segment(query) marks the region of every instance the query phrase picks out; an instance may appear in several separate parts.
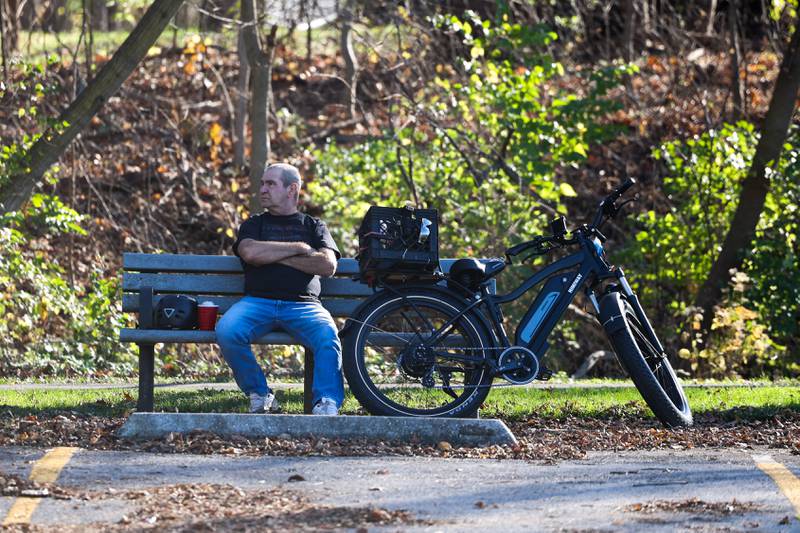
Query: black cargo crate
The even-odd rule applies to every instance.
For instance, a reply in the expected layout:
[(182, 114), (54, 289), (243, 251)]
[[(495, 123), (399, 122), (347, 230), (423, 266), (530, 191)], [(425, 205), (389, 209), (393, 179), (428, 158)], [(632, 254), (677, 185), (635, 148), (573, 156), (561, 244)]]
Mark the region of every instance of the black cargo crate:
[[(431, 279), (439, 269), (438, 240), (438, 214), (435, 210), (385, 207), (371, 206), (364, 218), (358, 230), (359, 244), (358, 260), (361, 281), (372, 284), (379, 278), (385, 281), (401, 281), (417, 279)], [(420, 224), (423, 218), (431, 221), (429, 238), (423, 243), (418, 242)]]

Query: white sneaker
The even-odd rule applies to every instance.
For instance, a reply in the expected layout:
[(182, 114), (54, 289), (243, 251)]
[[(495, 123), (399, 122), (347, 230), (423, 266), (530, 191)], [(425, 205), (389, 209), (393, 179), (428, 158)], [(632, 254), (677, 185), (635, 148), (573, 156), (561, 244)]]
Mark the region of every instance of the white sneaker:
[(333, 416), (338, 415), (338, 410), (337, 405), (335, 401), (331, 399), (322, 397), (314, 406), (312, 410), (312, 415)]
[(249, 397), (250, 399), (250, 413), (258, 414), (271, 413), (276, 413), (280, 412), (279, 404), (273, 392), (269, 392), (266, 396), (259, 395), (258, 393), (251, 393)]

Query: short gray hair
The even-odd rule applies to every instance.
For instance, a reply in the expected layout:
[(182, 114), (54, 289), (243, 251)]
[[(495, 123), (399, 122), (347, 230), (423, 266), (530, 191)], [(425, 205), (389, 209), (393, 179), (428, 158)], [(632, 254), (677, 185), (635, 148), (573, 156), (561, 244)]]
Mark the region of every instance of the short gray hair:
[(289, 187), (292, 183), (298, 183), (298, 189), (302, 187), (302, 180), (298, 168), (290, 164), (284, 163), (274, 163), (276, 164), (271, 164), (265, 168), (264, 174), (266, 174), (269, 170), (274, 169), (280, 170), (280, 177), (281, 181), (285, 187)]

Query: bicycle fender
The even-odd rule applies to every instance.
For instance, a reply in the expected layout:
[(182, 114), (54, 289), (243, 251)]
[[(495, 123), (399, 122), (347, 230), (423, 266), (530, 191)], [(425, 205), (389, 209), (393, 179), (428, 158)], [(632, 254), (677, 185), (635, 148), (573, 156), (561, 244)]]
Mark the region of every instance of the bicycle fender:
[(626, 324), (624, 308), (625, 303), (621, 294), (617, 292), (611, 292), (603, 297), (600, 301), (599, 305), (600, 309), (600, 321), (606, 333), (610, 336), (619, 331), (626, 328)]

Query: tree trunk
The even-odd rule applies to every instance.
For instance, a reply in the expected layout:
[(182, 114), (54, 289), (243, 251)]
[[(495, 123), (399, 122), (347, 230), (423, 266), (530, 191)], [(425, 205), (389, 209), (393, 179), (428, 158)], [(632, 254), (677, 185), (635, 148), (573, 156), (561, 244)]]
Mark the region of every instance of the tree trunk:
[(244, 42), (243, 28), (240, 28), (239, 32), (237, 49), (239, 61), (239, 73), (237, 82), (236, 105), (233, 130), (234, 146), (234, 166), (238, 169), (242, 169), (245, 163), (244, 156), (245, 136), (248, 102), (248, 88), (250, 76), (250, 66), (248, 60)]
[(191, 2), (185, 4), (176, 16), (176, 25), (181, 28), (187, 29), (199, 24), (199, 15), (197, 3)]
[(602, 6), (602, 15), (604, 30), (604, 43), (605, 47), (604, 54), (605, 58), (610, 61), (612, 60), (611, 51), (611, 39), (610, 12), (614, 5), (614, 3), (608, 3)]
[(643, 0), (641, 4), (642, 6), (642, 19), (643, 29), (646, 34), (650, 33), (652, 29), (650, 13), (650, 4), (649, 0)]
[(340, 39), (341, 52), (346, 65), (346, 81), (348, 85), (349, 105), (349, 117), (354, 119), (356, 111), (357, 87), (358, 63), (354, 50), (352, 40), (352, 22), (353, 18), (352, 3), (348, 0), (346, 0), (340, 13), (342, 24)]
[[(82, 29), (86, 40), (84, 45), (85, 55), (86, 81), (90, 82), (92, 78), (93, 52), (93, 29), (95, 4), (94, 0), (83, 0), (83, 14)], [(98, 3), (104, 3), (102, 0)]]
[(244, 42), (252, 77), (251, 85), (250, 112), (251, 134), (251, 148), (249, 176), (250, 180), (250, 213), (256, 213), (260, 212), (259, 192), (261, 178), (270, 153), (269, 124), (269, 103), (271, 99), (271, 88), (272, 66), (275, 50), (275, 38), (277, 31), (277, 25), (273, 25), (267, 40), (266, 49), (262, 48), (257, 30), (254, 0), (242, 0), (242, 14)]
[(51, 1), (48, 7), (48, 15), (44, 18), (47, 22), (43, 29), (50, 29), (58, 33), (71, 30), (70, 9), (67, 0), (51, 0)]
[(28, 199), (44, 173), (61, 155), (69, 144), (89, 122), (111, 95), (115, 93), (143, 58), (181, 5), (184, 0), (155, 0), (140, 21), (114, 55), (104, 66), (94, 79), (59, 117), (56, 123), (60, 125), (67, 123), (63, 128), (49, 129), (33, 144), (26, 154), (22, 167), (24, 171), (12, 176), (9, 182), (0, 192), (0, 214), (19, 209)]
[(0, 54), (2, 61), (3, 80), (7, 80), (7, 41), (6, 37), (7, 31), (7, 26), (10, 27), (10, 24), (7, 25), (5, 11), (5, 6), (6, 0), (0, 0)]
[(203, 0), (201, 4), (199, 19), (199, 28), (201, 32), (210, 32), (219, 31), (220, 24), (218, 19), (214, 16), (218, 14), (219, 8), (217, 0)]
[(738, 0), (730, 0), (728, 8), (728, 23), (731, 40), (731, 88), (733, 95), (732, 123), (738, 121), (741, 117), (743, 113), (744, 89), (740, 74), (741, 54), (741, 45), (739, 35), (738, 12)]
[(92, 0), (92, 5), (91, 18), (93, 22), (92, 29), (103, 32), (109, 31), (109, 7), (106, 0)]
[(303, 0), (301, 4), (301, 18), (304, 18), (306, 25), (306, 64), (310, 66), (312, 58), (312, 46), (313, 42), (311, 22), (312, 18), (312, 13), (314, 6), (311, 0)]
[(713, 318), (713, 308), (721, 298), (723, 289), (728, 285), (730, 278), (730, 270), (741, 267), (743, 255), (750, 245), (765, 202), (770, 183), (766, 173), (767, 167), (779, 158), (795, 108), (795, 103), (800, 83), (800, 32), (796, 31), (785, 54), (775, 86), (769, 108), (761, 129), (761, 134), (751, 166), (746, 177), (743, 181), (737, 208), (720, 252), (698, 294), (695, 304), (703, 310), (703, 334), (707, 337)]
[(634, 6), (634, 0), (624, 0), (624, 22), (623, 51), (623, 57), (626, 62), (632, 62), (634, 55), (635, 18), (636, 14)]
[(20, 12), (18, 0), (0, 0), (0, 31), (2, 35), (4, 58), (9, 54), (17, 49), (20, 24)]
[(710, 4), (709, 15), (707, 23), (705, 34), (707, 36), (712, 36), (714, 28), (714, 20), (717, 8), (717, 0), (710, 0)]

